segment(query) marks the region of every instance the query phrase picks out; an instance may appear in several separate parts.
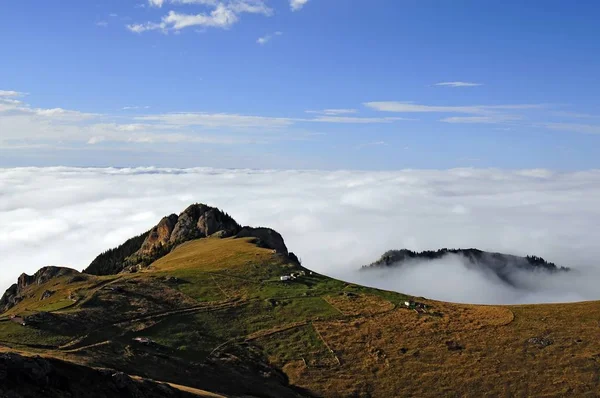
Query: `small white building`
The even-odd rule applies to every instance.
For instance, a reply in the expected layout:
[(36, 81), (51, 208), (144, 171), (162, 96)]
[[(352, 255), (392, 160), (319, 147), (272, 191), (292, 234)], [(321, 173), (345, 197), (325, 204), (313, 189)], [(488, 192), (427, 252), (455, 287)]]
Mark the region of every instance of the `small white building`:
[(133, 340), (139, 343), (147, 345), (152, 344), (153, 344), (153, 341), (151, 339), (144, 337), (137, 337), (133, 339)]
[(281, 276), (280, 279), (282, 281), (287, 281), (291, 280), (291, 276), (285, 275), (283, 276)]
[(410, 302), (409, 301), (405, 301), (404, 304), (406, 307), (410, 307)]

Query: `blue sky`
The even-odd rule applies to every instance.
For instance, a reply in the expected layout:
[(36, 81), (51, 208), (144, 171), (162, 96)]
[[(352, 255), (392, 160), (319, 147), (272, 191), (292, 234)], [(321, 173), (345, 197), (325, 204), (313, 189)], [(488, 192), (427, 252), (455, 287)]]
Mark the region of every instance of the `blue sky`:
[(600, 76), (600, 5), (596, 2), (537, 1), (271, 0), (157, 0), (51, 1), (23, 0), (2, 2), (0, 11), (0, 167), (39, 165), (276, 168), (375, 169), (479, 167), (573, 169), (600, 168)]

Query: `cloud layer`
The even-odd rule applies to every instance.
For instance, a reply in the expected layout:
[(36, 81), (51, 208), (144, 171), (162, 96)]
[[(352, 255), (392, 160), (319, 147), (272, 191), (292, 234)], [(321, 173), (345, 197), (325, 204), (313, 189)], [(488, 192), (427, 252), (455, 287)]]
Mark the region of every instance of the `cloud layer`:
[[(380, 287), (451, 301), (502, 303), (600, 299), (595, 282), (600, 275), (600, 248), (598, 244), (600, 219), (600, 171), (557, 173), (545, 170), (510, 171), (466, 169), (439, 171), (349, 172), (138, 168), (132, 169), (21, 168), (0, 170), (0, 290), (14, 282), (21, 272), (33, 272), (44, 265), (63, 265), (83, 269), (98, 253), (152, 227), (163, 215), (180, 212), (192, 202), (203, 202), (223, 208), (243, 224), (269, 226), (282, 233), (289, 248), (300, 256), (306, 266), (323, 273)], [(375, 260), (387, 249), (409, 248), (414, 250), (437, 249), (443, 247), (471, 247), (520, 255), (535, 254), (561, 265), (575, 267), (578, 271), (566, 277), (531, 279), (531, 289), (514, 291), (485, 276), (467, 270), (456, 260), (432, 263), (384, 275), (357, 273), (359, 267)]]

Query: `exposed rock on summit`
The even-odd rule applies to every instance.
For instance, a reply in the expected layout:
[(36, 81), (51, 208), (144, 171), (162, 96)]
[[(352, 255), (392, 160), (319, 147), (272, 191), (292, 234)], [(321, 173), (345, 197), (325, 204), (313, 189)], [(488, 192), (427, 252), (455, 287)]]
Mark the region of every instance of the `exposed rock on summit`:
[(178, 221), (177, 215), (173, 214), (171, 216), (165, 217), (154, 227), (150, 231), (143, 243), (141, 247), (135, 254), (147, 254), (152, 252), (157, 247), (169, 244), (172, 233)]
[(63, 276), (73, 276), (79, 274), (79, 272), (69, 268), (50, 266), (41, 269), (31, 276), (24, 273), (19, 277), (17, 283), (12, 285), (5, 293), (0, 300), (0, 312), (4, 312), (15, 306), (24, 299), (23, 295), (29, 286), (34, 285), (42, 285), (51, 279)]
[(255, 228), (245, 227), (236, 235), (238, 238), (251, 237), (256, 238), (258, 246), (269, 248), (274, 250), (280, 254), (288, 255), (288, 251), (283, 239), (281, 235), (277, 232), (271, 229), (267, 228)]
[(84, 272), (96, 275), (103, 275), (116, 274), (120, 272), (135, 272), (167, 254), (180, 244), (192, 240), (210, 237), (221, 238), (237, 237), (242, 238), (248, 237), (255, 238), (257, 245), (275, 250), (278, 254), (289, 255), (281, 234), (267, 228), (260, 228), (242, 227), (232, 217), (218, 209), (204, 204), (193, 204), (184, 210), (180, 215), (172, 214), (161, 219), (159, 223), (146, 233), (131, 239), (124, 244), (117, 248), (109, 250), (97, 257)]

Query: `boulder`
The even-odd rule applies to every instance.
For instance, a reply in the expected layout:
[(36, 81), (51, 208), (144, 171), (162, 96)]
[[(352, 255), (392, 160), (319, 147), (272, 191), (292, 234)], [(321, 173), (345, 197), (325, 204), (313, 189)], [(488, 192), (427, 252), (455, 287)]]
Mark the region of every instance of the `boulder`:
[(40, 300), (41, 301), (45, 300), (51, 297), (55, 292), (50, 290), (47, 290), (43, 292), (41, 297)]

